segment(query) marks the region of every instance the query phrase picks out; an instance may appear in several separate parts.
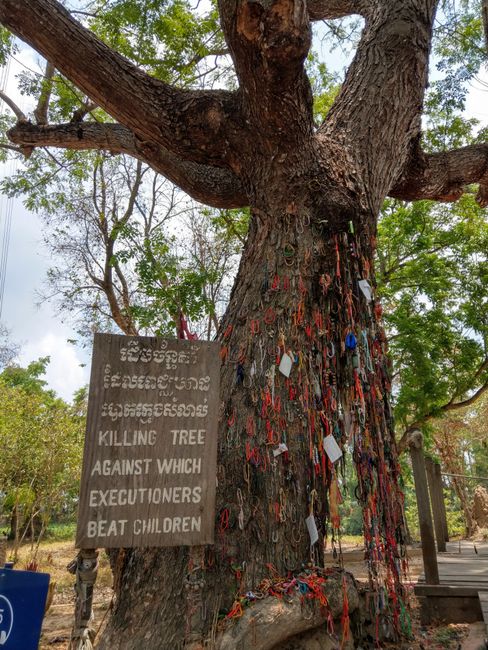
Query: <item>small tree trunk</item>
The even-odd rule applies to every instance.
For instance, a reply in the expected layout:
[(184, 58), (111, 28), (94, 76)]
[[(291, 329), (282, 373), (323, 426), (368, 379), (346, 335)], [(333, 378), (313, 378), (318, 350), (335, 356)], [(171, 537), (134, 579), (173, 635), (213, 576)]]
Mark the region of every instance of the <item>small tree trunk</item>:
[[(436, 442), (437, 447), (443, 463), (449, 473), (455, 475), (460, 475), (465, 474), (465, 466), (463, 460), (463, 454), (456, 436), (451, 435), (449, 422), (443, 428)], [(472, 515), (466, 481), (465, 479), (458, 476), (452, 476), (450, 480), (456, 494), (460, 502), (464, 515), (466, 530), (466, 536), (470, 537), (474, 534), (475, 526)]]
[(18, 525), (18, 510), (17, 505), (14, 505), (12, 509), (12, 510), (10, 518), (10, 527), (8, 537), (9, 540), (15, 540), (16, 538), (16, 533)]

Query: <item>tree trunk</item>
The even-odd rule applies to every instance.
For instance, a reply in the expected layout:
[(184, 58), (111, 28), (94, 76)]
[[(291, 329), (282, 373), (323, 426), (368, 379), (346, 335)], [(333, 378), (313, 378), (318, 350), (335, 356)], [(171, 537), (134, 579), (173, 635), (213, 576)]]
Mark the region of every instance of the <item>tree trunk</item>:
[[(373, 256), (374, 236), (366, 227), (355, 233), (352, 221), (348, 233), (329, 230), (326, 209), (317, 214), (304, 206), (301, 210), (254, 209), (239, 273), (219, 336), (222, 343), (221, 411), (215, 546), (202, 550), (201, 556), (184, 548), (157, 550), (127, 550), (114, 613), (103, 636), (100, 648), (178, 648), (190, 641), (209, 639), (220, 611), (231, 612), (237, 595), (258, 591), (263, 579), (296, 574), (310, 567), (324, 567), (324, 554), (340, 551), (340, 505), (344, 457), (333, 465), (323, 448), (326, 437), (331, 435), (343, 452), (351, 448), (358, 475), (356, 494), (364, 510), (364, 528), (372, 588), (380, 591), (379, 562), (388, 564), (387, 593), (392, 599), (391, 615), (398, 618), (404, 535), (401, 492), (389, 400), (389, 366), (379, 304), (369, 299), (368, 286), (374, 294)], [(305, 520), (312, 515), (320, 538), (312, 547)], [(365, 280), (363, 294), (358, 281)]]

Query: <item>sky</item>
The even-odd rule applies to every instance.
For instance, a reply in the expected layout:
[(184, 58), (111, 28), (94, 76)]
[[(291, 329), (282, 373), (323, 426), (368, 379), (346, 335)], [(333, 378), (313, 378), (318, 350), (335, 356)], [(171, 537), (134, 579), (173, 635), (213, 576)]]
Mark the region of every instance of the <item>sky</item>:
[[(40, 289), (50, 264), (49, 254), (42, 241), (41, 221), (37, 215), (26, 210), (21, 200), (13, 199), (12, 221), (1, 322), (10, 329), (12, 341), (21, 345), (21, 352), (16, 362), (23, 366), (36, 359), (47, 356), (51, 358), (46, 377), (49, 387), (55, 390), (58, 395), (70, 401), (75, 391), (88, 382), (90, 358), (88, 352), (69, 343), (67, 339), (77, 339), (76, 334), (70, 324), (63, 324), (49, 303), (39, 305), (36, 292)], [(30, 108), (17, 90), (16, 76), (23, 67), (14, 59), (10, 65), (7, 92), (26, 113)], [(38, 70), (39, 58), (31, 49), (23, 48), (18, 58), (28, 67)], [(8, 201), (3, 195), (0, 199), (0, 237), (2, 236)], [(0, 174), (9, 173), (10, 166), (0, 168)]]
[[(67, 339), (76, 339), (77, 335), (69, 323), (63, 323), (49, 303), (38, 305), (36, 291), (40, 289), (50, 263), (49, 255), (43, 244), (40, 218), (27, 211), (20, 200), (14, 200), (4, 299), (1, 320), (11, 331), (11, 339), (21, 345), (21, 352), (17, 362), (23, 365), (46, 355), (51, 358), (46, 377), (49, 387), (66, 400), (70, 400), (76, 390), (89, 381), (90, 352), (70, 344)], [(467, 114), (488, 125), (488, 72), (485, 68), (472, 83), (467, 105)], [(15, 77), (22, 68), (17, 61), (12, 61), (6, 91), (26, 113), (29, 108), (17, 91)], [(33, 69), (39, 70), (39, 57), (29, 48), (23, 48), (19, 56), (23, 63)], [(0, 239), (3, 233), (4, 220), (8, 202), (5, 197), (0, 197)], [(0, 175), (7, 170), (0, 168)]]

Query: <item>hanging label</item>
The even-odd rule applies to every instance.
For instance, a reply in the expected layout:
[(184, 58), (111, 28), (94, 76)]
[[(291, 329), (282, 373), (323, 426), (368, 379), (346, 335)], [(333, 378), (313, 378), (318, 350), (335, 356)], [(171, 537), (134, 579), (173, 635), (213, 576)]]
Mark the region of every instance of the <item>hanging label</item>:
[(312, 546), (318, 541), (319, 537), (315, 521), (313, 514), (306, 518), (305, 523), (306, 523), (310, 538), (310, 545)]
[(323, 442), (323, 446), (325, 451), (332, 463), (334, 463), (341, 458), (343, 454), (341, 449), (337, 443), (333, 435), (329, 434), (331, 435), (326, 436)]
[(287, 445), (284, 443), (280, 443), (278, 447), (279, 448), (273, 449), (273, 454), (275, 458), (277, 457), (288, 450)]
[(364, 280), (359, 280), (359, 286), (365, 297), (369, 303), (372, 299), (373, 295), (372, 293), (372, 289), (368, 281), (363, 279)]
[(292, 367), (293, 362), (290, 356), (285, 352), (282, 357), (280, 362), (279, 369), (279, 370), (284, 376), (288, 378), (290, 375)]

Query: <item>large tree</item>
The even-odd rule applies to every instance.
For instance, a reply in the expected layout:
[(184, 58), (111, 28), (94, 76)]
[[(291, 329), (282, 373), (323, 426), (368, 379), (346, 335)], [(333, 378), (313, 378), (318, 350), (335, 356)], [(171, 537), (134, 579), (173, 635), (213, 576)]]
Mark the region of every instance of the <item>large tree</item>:
[[(37, 123), (29, 123), (18, 110), (19, 123), (8, 133), (14, 145), (29, 153), (36, 147), (92, 148), (133, 155), (176, 183), (191, 196), (211, 206), (227, 208), (251, 206), (251, 221), (238, 275), (219, 336), (223, 346), (216, 545), (197, 555), (183, 548), (162, 551), (128, 550), (117, 561), (117, 603), (100, 645), (104, 648), (172, 648), (210, 638), (220, 608), (230, 608), (236, 592), (253, 592), (269, 573), (269, 564), (281, 575), (300, 570), (305, 562), (322, 565), (322, 542), (338, 543), (339, 469), (328, 461), (322, 441), (330, 433), (342, 447), (352, 446), (358, 477), (357, 496), (363, 508), (366, 549), (377, 608), (397, 621), (401, 611), (402, 503), (389, 397), (390, 377), (373, 269), (377, 216), (385, 198), (456, 200), (466, 184), (479, 183), (478, 201), (485, 206), (488, 199), (488, 145), (478, 144), (440, 153), (425, 153), (421, 147), (421, 116), (437, 0), (219, 0), (220, 24), (238, 81), (236, 90), (183, 89), (150, 75), (98, 39), (54, 0), (0, 0), (0, 22), (37, 50), (116, 122), (81, 121), (88, 108), (69, 123), (48, 124), (41, 101)], [(365, 26), (344, 83), (323, 123), (318, 128), (313, 119), (313, 97), (304, 64), (310, 49), (313, 22), (360, 15)], [(230, 641), (226, 647), (260, 647), (261, 630), (251, 627), (246, 641)], [(304, 519), (313, 514), (321, 540), (311, 548)], [(273, 633), (278, 648), (288, 633), (281, 620)], [(293, 361), (290, 376), (278, 369), (286, 354)], [(149, 2), (147, 17), (154, 17), (163, 3)], [(303, 630), (318, 622), (314, 617), (294, 628)], [(279, 443), (286, 444), (287, 451), (273, 458)]]

